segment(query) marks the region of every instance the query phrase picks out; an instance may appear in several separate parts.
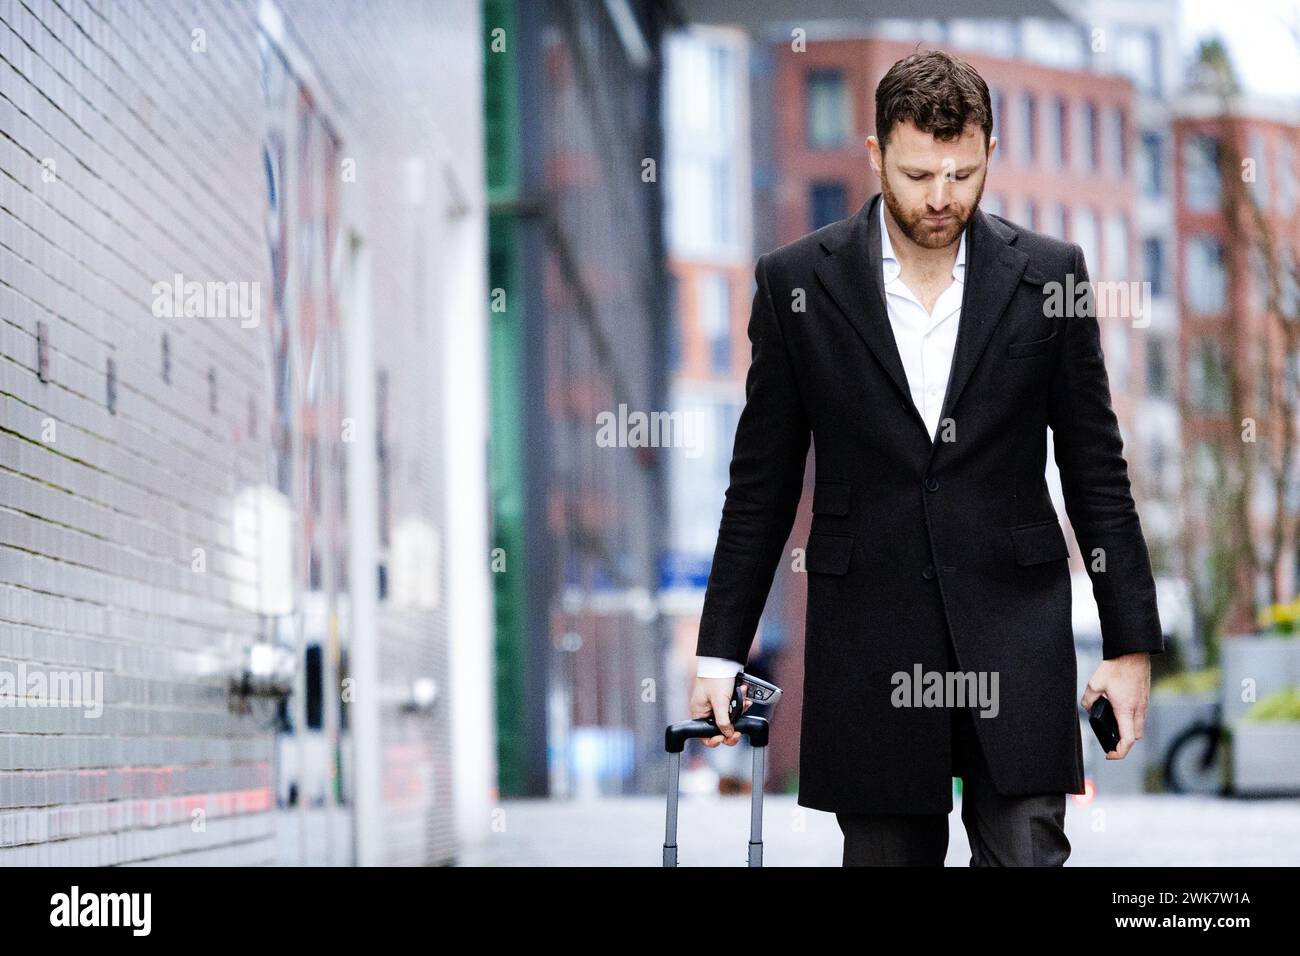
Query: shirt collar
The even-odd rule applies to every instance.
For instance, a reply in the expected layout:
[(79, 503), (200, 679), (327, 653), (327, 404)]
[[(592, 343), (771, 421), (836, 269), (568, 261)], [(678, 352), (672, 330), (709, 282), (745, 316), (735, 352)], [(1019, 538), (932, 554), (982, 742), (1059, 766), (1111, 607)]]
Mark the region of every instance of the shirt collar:
[[(901, 265), (895, 255), (885, 221), (884, 213), (885, 203), (882, 196), (879, 206), (880, 229), (882, 248), (882, 258), (883, 278), (886, 284), (897, 279), (901, 271)], [(966, 236), (969, 229), (969, 225), (963, 229), (952, 272), (953, 279), (964, 283), (964, 275), (966, 255)]]

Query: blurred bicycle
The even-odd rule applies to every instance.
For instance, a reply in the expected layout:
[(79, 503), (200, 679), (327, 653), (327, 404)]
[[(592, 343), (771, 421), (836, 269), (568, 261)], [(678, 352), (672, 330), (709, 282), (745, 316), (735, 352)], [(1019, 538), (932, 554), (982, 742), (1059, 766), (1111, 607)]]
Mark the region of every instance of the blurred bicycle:
[(1166, 752), (1163, 770), (1164, 783), (1167, 790), (1176, 794), (1227, 796), (1231, 791), (1229, 779), (1229, 735), (1222, 719), (1222, 704), (1216, 700), (1210, 716), (1191, 725), (1177, 735), (1171, 742)]

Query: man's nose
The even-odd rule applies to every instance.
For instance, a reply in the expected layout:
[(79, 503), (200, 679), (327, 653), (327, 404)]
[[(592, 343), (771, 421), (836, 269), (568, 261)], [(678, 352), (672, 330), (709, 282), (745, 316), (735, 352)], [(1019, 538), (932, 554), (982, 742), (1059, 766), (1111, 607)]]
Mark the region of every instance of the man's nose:
[(928, 199), (928, 203), (932, 210), (937, 213), (945, 210), (951, 201), (951, 184), (946, 175), (937, 176), (934, 186)]

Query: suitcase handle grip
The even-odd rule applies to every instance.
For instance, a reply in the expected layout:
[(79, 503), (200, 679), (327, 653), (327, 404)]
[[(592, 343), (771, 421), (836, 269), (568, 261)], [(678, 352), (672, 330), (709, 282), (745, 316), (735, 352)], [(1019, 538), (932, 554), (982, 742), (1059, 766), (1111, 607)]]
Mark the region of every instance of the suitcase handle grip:
[[(669, 725), (665, 732), (665, 751), (669, 753), (681, 753), (684, 749), (686, 741), (690, 739), (718, 736), (719, 730), (712, 717), (679, 722)], [(769, 732), (769, 723), (765, 718), (746, 714), (734, 721), (733, 727), (739, 733), (748, 736), (753, 747), (767, 747)]]

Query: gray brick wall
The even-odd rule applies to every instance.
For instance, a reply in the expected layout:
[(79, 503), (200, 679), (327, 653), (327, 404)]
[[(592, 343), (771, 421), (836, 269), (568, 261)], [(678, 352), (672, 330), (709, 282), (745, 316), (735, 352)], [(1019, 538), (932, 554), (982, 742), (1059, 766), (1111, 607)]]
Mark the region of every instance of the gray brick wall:
[[(89, 672), (103, 674), (103, 715), (72, 707), (0, 707), (0, 864), (276, 863), (275, 739), (267, 711), (232, 712), (226, 683), (232, 662), (267, 626), (256, 612), (260, 570), (237, 541), (233, 504), (243, 488), (275, 483), (272, 316), (265, 302), (257, 328), (243, 328), (238, 318), (162, 318), (152, 313), (153, 284), (173, 277), (272, 286), (263, 141), (267, 125), (255, 0), (0, 0), (0, 673)], [(405, 96), (436, 81), (420, 26), (428, 7), (412, 2), (322, 4), (299, 0), (282, 5), (316, 108), (340, 132), (340, 155), (358, 158), (356, 182), (336, 182), (340, 205), (370, 254), (377, 361), (391, 379), (392, 521), (437, 527), (440, 511), (438, 403), (429, 382), (438, 338), (425, 293), (432, 250), (420, 239), (423, 210), (407, 185), (410, 160), (431, 150)], [(449, 755), (445, 716), (407, 716), (393, 703), (384, 707), (386, 834), (391, 862), (440, 862), (451, 853)], [(394, 687), (427, 674), (446, 692), (446, 604), (396, 607), (381, 603), (381, 680)], [(322, 442), (327, 501), (313, 525), (327, 557), (346, 555), (347, 540), (327, 529), (345, 454), (374, 453), (374, 435), (364, 425), (354, 444)], [(287, 257), (287, 285), (301, 289), (329, 277), (304, 276), (312, 230), (295, 224)], [(294, 433), (290, 495), (303, 521), (307, 451)], [(310, 349), (293, 336), (294, 387), (310, 392)], [(306, 546), (294, 554), (299, 585), (306, 587)], [(328, 408), (327, 424), (347, 416), (346, 396)], [(296, 295), (287, 314), (297, 329), (306, 295)], [(301, 204), (303, 176), (285, 180)], [(329, 570), (326, 589), (350, 585)]]

